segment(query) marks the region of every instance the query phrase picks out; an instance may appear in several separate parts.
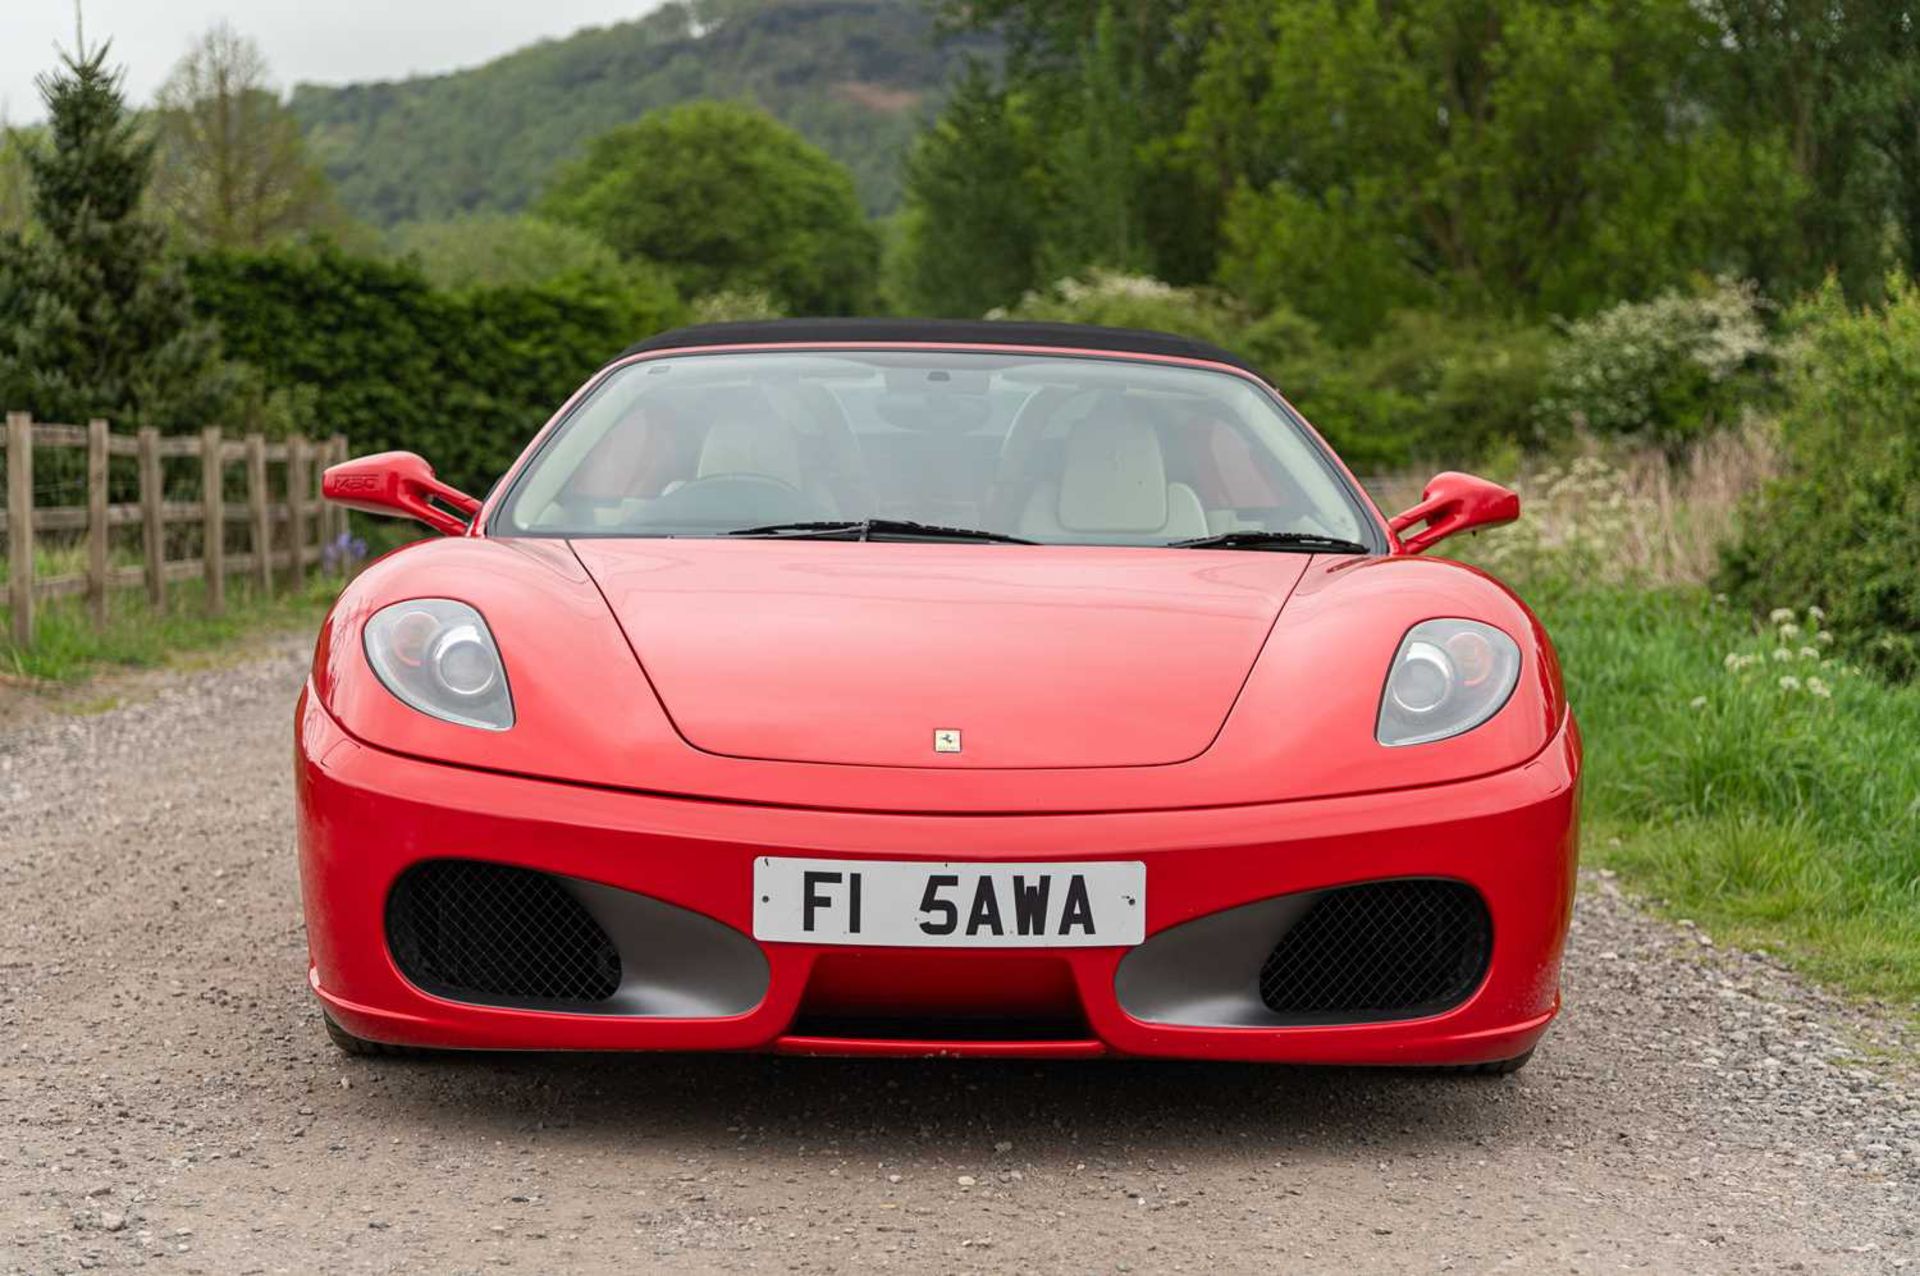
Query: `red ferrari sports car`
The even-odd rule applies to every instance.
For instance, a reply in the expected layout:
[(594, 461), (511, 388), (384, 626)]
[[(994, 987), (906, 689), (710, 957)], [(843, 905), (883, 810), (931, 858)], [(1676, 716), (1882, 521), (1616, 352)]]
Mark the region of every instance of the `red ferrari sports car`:
[(1409, 511), (1384, 519), (1334, 453), (1256, 371), (1222, 349), (1163, 334), (1062, 325), (870, 320), (705, 326), (645, 340), (593, 376), (482, 501), (448, 487), (414, 454), (373, 455), (328, 470), (325, 494), (358, 510), (411, 516), (446, 534), (387, 555), (351, 581), (324, 624), (297, 716), (298, 838), (314, 991), (342, 1048), (647, 1049), (1074, 1057), (1110, 1054), (1325, 1063), (1517, 1068), (1554, 1017), (1575, 880), (1580, 747), (1553, 650), (1534, 615), (1495, 578), (1421, 553), (1449, 534), (1516, 518), (1518, 497), (1482, 479), (1443, 473)]

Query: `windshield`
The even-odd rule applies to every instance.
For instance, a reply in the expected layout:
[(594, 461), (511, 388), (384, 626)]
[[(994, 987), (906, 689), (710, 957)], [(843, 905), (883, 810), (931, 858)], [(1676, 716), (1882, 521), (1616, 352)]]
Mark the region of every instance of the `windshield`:
[(1238, 375), (1133, 360), (941, 351), (786, 351), (665, 357), (630, 364), (609, 374), (565, 419), (518, 476), (491, 528), (496, 534), (629, 537), (718, 536), (754, 528), (821, 521), (884, 520), (990, 532), (1039, 543), (1148, 546), (1237, 532), (1297, 532), (1379, 545), (1379, 533), (1321, 449), (1273, 396)]

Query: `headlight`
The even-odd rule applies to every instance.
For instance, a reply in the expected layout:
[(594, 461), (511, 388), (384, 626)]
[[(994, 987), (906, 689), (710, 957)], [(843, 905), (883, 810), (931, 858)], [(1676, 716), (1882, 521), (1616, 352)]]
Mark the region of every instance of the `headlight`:
[(1505, 633), (1491, 626), (1463, 619), (1434, 619), (1415, 625), (1403, 639), (1387, 677), (1376, 728), (1376, 738), (1381, 745), (1402, 746), (1436, 741), (1463, 733), (1487, 721), (1504, 705), (1516, 685), (1520, 668), (1519, 646)]
[(506, 730), (514, 724), (514, 713), (504, 667), (488, 626), (474, 607), (448, 599), (417, 599), (390, 605), (377, 612), (365, 626), (364, 643), (369, 662), (387, 690), (416, 710), (456, 724), (491, 730)]

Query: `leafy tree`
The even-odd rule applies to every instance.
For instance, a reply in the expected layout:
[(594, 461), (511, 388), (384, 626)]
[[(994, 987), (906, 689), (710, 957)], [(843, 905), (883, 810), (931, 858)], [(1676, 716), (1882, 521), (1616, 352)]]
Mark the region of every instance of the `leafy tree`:
[(268, 85), (268, 67), (258, 47), (223, 21), (214, 26), (177, 65), (159, 92), (154, 121), (158, 145), (152, 197), (189, 244), (200, 247), (260, 247), (295, 233), (334, 226), (341, 220), (324, 173), (308, 159), (298, 124)]
[[(1908, 0), (1854, 0), (1842, 5), (1796, 4), (1770, 0), (1708, 0), (1702, 10), (1716, 28), (1724, 55), (1715, 59), (1705, 96), (1717, 114), (1791, 180), (1769, 207), (1762, 227), (1772, 232), (1762, 251), (1750, 254), (1749, 274), (1780, 295), (1815, 287), (1832, 273), (1856, 296), (1876, 291), (1884, 278), (1893, 172), (1887, 162), (1891, 154), (1920, 147), (1920, 138), (1901, 134), (1920, 127), (1920, 100), (1912, 95), (1914, 57), (1920, 55)], [(1733, 228), (1745, 240), (1752, 229)]]
[(1915, 22), (1910, 5), (1901, 3), (1876, 6), (1881, 16), (1877, 26), (1881, 34), (1874, 62), (1878, 71), (1866, 92), (1870, 119), (1876, 123), (1875, 141), (1886, 157), (1892, 173), (1894, 219), (1901, 233), (1907, 275), (1920, 278), (1920, 25)]
[(1686, 0), (1605, 0), (1575, 7), (1542, 0), (1414, 0), (1390, 5), (1376, 0), (1234, 0), (1236, 33), (1263, 32), (1254, 57), (1240, 43), (1216, 45), (1199, 88), (1187, 138), (1241, 189), (1228, 221), (1223, 279), (1263, 303), (1289, 298), (1348, 341), (1375, 329), (1390, 308), (1436, 294), (1478, 308), (1534, 314), (1584, 314), (1618, 297), (1646, 295), (1696, 269), (1744, 266), (1726, 257), (1761, 211), (1791, 202), (1777, 163), (1739, 164), (1753, 153), (1701, 108), (1697, 92), (1714, 29)]
[(560, 171), (541, 206), (546, 216), (593, 231), (625, 256), (653, 261), (665, 268), (689, 297), (722, 290), (767, 290), (790, 312), (839, 314), (860, 311), (872, 303), (878, 262), (878, 238), (866, 222), (846, 171), (794, 131), (749, 106), (705, 101), (653, 114), (595, 139), (582, 159)]
[(104, 47), (64, 57), (61, 69), (37, 81), (49, 114), (48, 144), (30, 148), (25, 159), (32, 182), (36, 234), (0, 236), (0, 402), (47, 419), (82, 421), (97, 414), (123, 423), (187, 429), (211, 419), (233, 382), (219, 361), (215, 331), (194, 317), (184, 276), (166, 255), (164, 229), (139, 211), (153, 155), (121, 97), (119, 72), (108, 70)]
[[(1013, 0), (944, 0), (948, 26), (1003, 36), (1008, 51), (997, 101), (1023, 125), (1019, 162), (1028, 186), (1008, 238), (1031, 265), (1025, 288), (1094, 267), (1144, 271), (1176, 283), (1220, 281), (1266, 310), (1280, 305), (1309, 314), (1341, 345), (1368, 344), (1406, 308), (1522, 320), (1588, 315), (1616, 301), (1650, 298), (1704, 273), (1756, 280), (1770, 296), (1788, 296), (1833, 271), (1855, 297), (1875, 291), (1894, 244), (1920, 262), (1920, 31), (1907, 0), (1867, 0), (1825, 8), (1766, 0)], [(1005, 183), (1004, 124), (958, 94), (907, 170), (914, 223), (898, 274), (936, 281), (941, 229), (965, 227), (968, 165), (984, 190)], [(919, 290), (920, 309), (967, 309), (969, 280), (958, 279), (938, 303)]]

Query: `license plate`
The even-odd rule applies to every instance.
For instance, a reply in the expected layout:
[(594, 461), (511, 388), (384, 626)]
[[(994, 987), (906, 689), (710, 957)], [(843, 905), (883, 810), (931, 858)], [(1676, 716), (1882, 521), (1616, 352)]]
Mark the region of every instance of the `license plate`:
[(980, 947), (984, 948), (1132, 946), (1144, 939), (1144, 863), (1138, 862), (1035, 863), (954, 863), (761, 857), (755, 862), (753, 934), (759, 940), (896, 947)]

